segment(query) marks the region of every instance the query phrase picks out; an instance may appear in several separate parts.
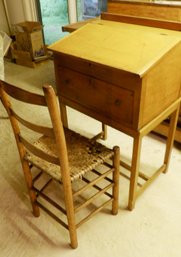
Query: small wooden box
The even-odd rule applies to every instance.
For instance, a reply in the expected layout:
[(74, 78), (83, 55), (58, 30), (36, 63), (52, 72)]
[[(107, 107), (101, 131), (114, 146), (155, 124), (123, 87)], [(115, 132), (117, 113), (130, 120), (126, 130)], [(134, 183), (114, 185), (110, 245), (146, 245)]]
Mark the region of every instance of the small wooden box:
[(130, 135), (134, 132), (139, 130), (149, 123), (173, 103), (180, 98), (181, 94), (180, 81), (181, 83), (181, 59), (177, 57), (181, 54), (181, 37), (179, 32), (135, 25), (101, 20), (98, 20), (79, 29), (63, 39), (55, 43), (48, 48), (54, 52), (54, 58), (57, 88), (62, 103), (72, 107)]

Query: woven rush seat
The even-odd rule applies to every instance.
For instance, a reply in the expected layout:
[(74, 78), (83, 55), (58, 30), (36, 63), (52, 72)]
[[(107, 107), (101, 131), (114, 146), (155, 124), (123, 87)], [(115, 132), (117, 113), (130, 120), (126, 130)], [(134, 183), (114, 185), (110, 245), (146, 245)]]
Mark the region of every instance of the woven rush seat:
[[(67, 146), (69, 165), (71, 180), (72, 181), (76, 179), (81, 178), (86, 173), (90, 171), (100, 164), (101, 164), (106, 160), (113, 156), (113, 151), (109, 149), (103, 145), (97, 142), (92, 141), (77, 133), (66, 128), (64, 130)], [(25, 157), (30, 163), (47, 173), (55, 179), (61, 182), (61, 177), (60, 166), (49, 162), (42, 159), (36, 156), (31, 153), (27, 153)], [(34, 142), (34, 146), (52, 156), (58, 159), (55, 139), (50, 137), (44, 136), (43, 135), (40, 139)]]

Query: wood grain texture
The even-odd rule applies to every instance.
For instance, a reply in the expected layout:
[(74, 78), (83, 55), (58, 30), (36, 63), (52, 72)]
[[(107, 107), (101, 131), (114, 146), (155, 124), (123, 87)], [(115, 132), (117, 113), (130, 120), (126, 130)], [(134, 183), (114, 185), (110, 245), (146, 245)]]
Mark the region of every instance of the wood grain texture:
[(142, 2), (124, 1), (112, 1), (108, 0), (108, 6), (107, 11), (110, 13), (114, 13), (126, 15), (130, 15), (142, 17), (147, 17), (156, 19), (160, 19), (174, 21), (181, 21), (181, 5), (177, 4), (162, 4), (157, 2), (157, 3)]

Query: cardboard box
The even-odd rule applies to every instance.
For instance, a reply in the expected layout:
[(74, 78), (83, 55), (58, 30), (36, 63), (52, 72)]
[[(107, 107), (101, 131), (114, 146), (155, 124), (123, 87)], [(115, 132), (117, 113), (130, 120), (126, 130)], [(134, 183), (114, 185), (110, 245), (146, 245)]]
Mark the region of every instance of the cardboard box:
[(24, 21), (26, 22), (22, 22), (15, 25), (15, 34), (16, 40), (17, 50), (24, 51), (26, 51), (30, 53), (32, 60), (35, 60), (40, 57), (46, 55), (46, 52), (43, 40), (42, 27), (42, 25), (38, 22)]
[(10, 47), (11, 51), (12, 58), (16, 61), (17, 64), (33, 68), (35, 67), (35, 63), (32, 59), (30, 53), (28, 51), (18, 50), (17, 51), (17, 46), (15, 41), (14, 43), (12, 43)]
[(16, 42), (13, 42), (10, 47), (12, 60), (16, 62), (17, 64), (33, 68), (36, 67), (36, 63), (38, 63), (40, 62), (48, 59), (51, 58), (51, 53), (48, 53), (46, 50), (47, 54), (46, 55), (40, 56), (37, 59), (33, 60), (30, 54), (31, 53), (27, 51), (19, 50), (18, 51), (17, 46)]

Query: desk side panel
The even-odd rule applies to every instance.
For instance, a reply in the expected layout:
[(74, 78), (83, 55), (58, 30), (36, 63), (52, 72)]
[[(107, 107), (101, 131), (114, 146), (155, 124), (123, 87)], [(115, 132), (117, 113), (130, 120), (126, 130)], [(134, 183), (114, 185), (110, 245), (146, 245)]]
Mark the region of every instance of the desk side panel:
[(181, 83), (181, 44), (179, 43), (164, 56), (143, 78), (142, 85), (142, 90), (140, 108), (139, 125), (139, 129), (145, 125), (167, 108), (175, 101), (180, 97)]

